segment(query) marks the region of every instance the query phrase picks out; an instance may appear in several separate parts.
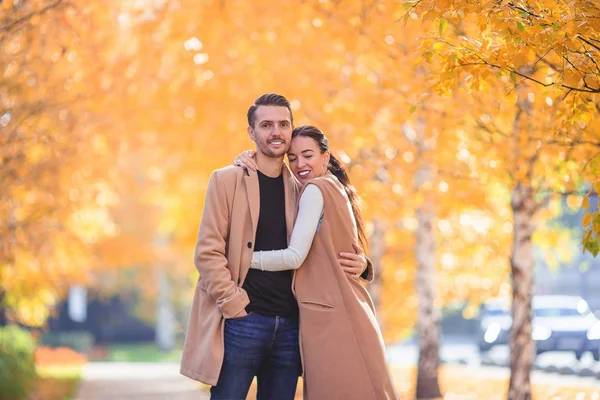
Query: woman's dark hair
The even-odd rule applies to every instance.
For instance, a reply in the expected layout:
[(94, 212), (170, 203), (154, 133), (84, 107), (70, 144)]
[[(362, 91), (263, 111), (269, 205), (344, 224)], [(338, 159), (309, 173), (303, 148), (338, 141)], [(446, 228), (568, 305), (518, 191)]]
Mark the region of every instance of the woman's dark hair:
[(344, 187), (351, 204), (357, 227), (359, 243), (366, 252), (368, 243), (367, 241), (362, 213), (361, 201), (356, 190), (350, 181), (345, 169), (338, 160), (331, 153), (329, 147), (328, 140), (321, 130), (313, 126), (301, 126), (294, 129), (292, 133), (292, 138), (297, 137), (308, 137), (312, 139), (318, 144), (321, 153), (330, 152), (330, 159), (327, 167), (330, 172), (337, 177)]

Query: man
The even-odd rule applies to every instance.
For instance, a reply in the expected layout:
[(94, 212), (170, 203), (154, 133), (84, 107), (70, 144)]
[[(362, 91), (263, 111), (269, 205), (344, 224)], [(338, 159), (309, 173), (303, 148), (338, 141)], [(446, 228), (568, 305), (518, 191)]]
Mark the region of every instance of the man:
[[(193, 379), (211, 385), (211, 399), (244, 400), (255, 375), (258, 382), (258, 398), (284, 400), (294, 398), (298, 379), (302, 372), (298, 335), (298, 307), (292, 292), (292, 271), (268, 272), (249, 268), (253, 251), (286, 249), (292, 231), (300, 185), (282, 161), (290, 144), (293, 127), (293, 117), (289, 102), (281, 95), (267, 94), (258, 98), (248, 111), (248, 135), (256, 143), (256, 171), (230, 166), (213, 172), (209, 181), (195, 252), (195, 264), (200, 274), (196, 288), (183, 351), (181, 373)], [(351, 266), (364, 266), (366, 262), (361, 254), (348, 254), (344, 263)]]

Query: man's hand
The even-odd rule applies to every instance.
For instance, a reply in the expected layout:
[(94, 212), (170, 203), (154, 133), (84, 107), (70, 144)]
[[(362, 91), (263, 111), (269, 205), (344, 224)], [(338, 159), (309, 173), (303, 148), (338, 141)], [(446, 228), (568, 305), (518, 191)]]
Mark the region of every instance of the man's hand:
[(254, 158), (255, 152), (254, 150), (246, 150), (236, 157), (233, 163), (234, 165), (245, 169), (249, 168), (256, 171), (257, 167), (256, 162)]
[(342, 257), (337, 260), (342, 265), (342, 269), (352, 278), (358, 280), (367, 267), (367, 260), (364, 255), (364, 251), (357, 243), (353, 243), (353, 247), (356, 253), (341, 252), (338, 256)]

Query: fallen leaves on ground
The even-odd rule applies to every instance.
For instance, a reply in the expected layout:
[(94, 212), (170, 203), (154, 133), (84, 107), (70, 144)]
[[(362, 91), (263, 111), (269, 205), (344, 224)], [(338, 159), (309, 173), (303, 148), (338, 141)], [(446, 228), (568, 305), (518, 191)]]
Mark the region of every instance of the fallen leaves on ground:
[[(474, 369), (464, 366), (441, 366), (440, 371), (440, 383), (444, 400), (502, 400), (506, 399), (508, 384), (508, 370), (500, 372)], [(537, 383), (533, 378), (533, 400), (569, 400), (573, 399), (580, 400), (600, 400), (600, 384), (594, 387), (594, 378), (589, 378), (590, 384), (585, 387), (568, 386), (558, 380), (553, 383)], [(416, 380), (416, 370), (412, 369), (391, 367), (391, 369), (397, 391), (401, 399), (414, 399), (414, 384)], [(252, 385), (250, 392), (247, 399), (256, 399), (256, 385)], [(302, 400), (302, 381), (300, 380), (297, 393), (296, 400)]]
[(28, 400), (60, 400), (71, 399), (76, 393), (79, 383), (83, 366), (88, 361), (86, 356), (66, 347), (59, 347), (39, 346), (34, 353), (38, 377), (36, 380), (35, 388)]
[(79, 383), (79, 378), (72, 377), (68, 378), (38, 378), (34, 392), (30, 396), (28, 400), (60, 400), (71, 399), (76, 393)]
[(35, 349), (35, 361), (37, 366), (56, 365), (62, 365), (67, 364), (71, 365), (76, 364), (83, 364), (87, 362), (87, 358), (85, 355), (78, 353), (72, 349), (67, 347), (58, 347), (54, 348), (46, 346), (41, 346)]

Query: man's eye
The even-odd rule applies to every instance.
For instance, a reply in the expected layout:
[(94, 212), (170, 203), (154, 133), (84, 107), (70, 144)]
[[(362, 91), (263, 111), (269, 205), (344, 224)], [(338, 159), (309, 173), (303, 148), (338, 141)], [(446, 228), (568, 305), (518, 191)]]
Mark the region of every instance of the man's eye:
[(288, 127), (289, 125), (289, 123), (288, 122), (284, 122), (280, 124), (284, 127)]

